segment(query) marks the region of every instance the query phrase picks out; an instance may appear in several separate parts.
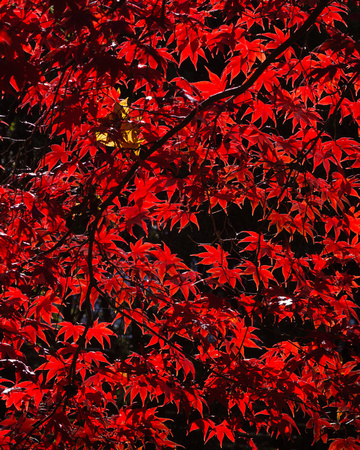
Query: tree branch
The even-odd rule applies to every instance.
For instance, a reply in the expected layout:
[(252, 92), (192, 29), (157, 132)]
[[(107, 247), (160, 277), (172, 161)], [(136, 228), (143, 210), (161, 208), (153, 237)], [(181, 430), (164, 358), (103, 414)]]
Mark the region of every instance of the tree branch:
[[(147, 151), (141, 152), (140, 159), (144, 161), (151, 155), (160, 148), (170, 139), (191, 122), (199, 112), (204, 111), (212, 105), (221, 100), (232, 97), (234, 98), (245, 93), (274, 61), (300, 38), (304, 36), (309, 29), (314, 24), (321, 13), (332, 0), (322, 0), (314, 9), (305, 21), (302, 26), (297, 29), (290, 37), (271, 53), (245, 81), (239, 86), (234, 87), (215, 94), (203, 101), (196, 107), (182, 120), (149, 148)], [(93, 224), (97, 223), (105, 210), (120, 193), (124, 187), (132, 178), (139, 167), (139, 162), (135, 162), (116, 189), (108, 197), (102, 204), (98, 214)]]

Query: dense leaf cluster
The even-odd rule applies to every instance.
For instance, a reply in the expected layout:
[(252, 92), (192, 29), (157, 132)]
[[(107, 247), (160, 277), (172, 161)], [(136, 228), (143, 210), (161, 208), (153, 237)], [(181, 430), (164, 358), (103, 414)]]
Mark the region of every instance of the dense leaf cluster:
[(266, 439), (315, 445), (327, 444), (331, 450), (360, 448), (360, 328), (357, 316), (360, 219), (359, 198), (360, 52), (357, 5), (347, 1), (155, 0), (0, 0), (0, 141), (1, 145), (0, 224), (0, 324), (1, 394), (0, 443), (1, 449), (166, 449), (203, 441), (240, 448), (261, 448)]

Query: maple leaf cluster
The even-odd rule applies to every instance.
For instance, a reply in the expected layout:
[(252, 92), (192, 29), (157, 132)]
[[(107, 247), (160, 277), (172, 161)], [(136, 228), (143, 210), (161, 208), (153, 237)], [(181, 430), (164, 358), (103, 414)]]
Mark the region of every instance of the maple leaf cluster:
[(358, 28), (359, 2), (342, 1), (154, 0), (17, 0), (0, 0), (0, 411), (0, 448), (5, 449), (161, 449), (213, 445), (254, 449), (286, 442), (289, 448), (324, 445), (331, 450), (360, 448), (360, 345), (359, 304), (360, 224), (359, 137), (360, 39)]

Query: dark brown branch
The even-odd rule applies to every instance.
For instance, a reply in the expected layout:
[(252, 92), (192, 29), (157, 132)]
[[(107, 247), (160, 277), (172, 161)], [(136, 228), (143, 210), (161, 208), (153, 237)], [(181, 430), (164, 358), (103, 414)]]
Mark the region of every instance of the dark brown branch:
[[(246, 92), (273, 62), (284, 52), (290, 47), (300, 38), (304, 36), (309, 29), (314, 24), (321, 13), (332, 0), (322, 0), (314, 9), (302, 26), (297, 29), (290, 37), (271, 53), (245, 81), (239, 86), (227, 89), (211, 96), (202, 102), (196, 107), (182, 120), (149, 148), (141, 154), (141, 159), (145, 160), (156, 151), (161, 148), (164, 144), (181, 130), (187, 126), (196, 116), (200, 112), (205, 110), (217, 102), (232, 97), (234, 98)], [(102, 204), (99, 212), (93, 224), (95, 229), (102, 214), (106, 209), (119, 194), (124, 187), (132, 178), (136, 172), (139, 166), (140, 162), (135, 162), (119, 185)]]
[[(196, 116), (200, 112), (205, 110), (217, 102), (232, 97), (234, 98), (246, 92), (273, 62), (285, 51), (307, 32), (310, 27), (315, 23), (318, 17), (331, 0), (323, 0), (317, 5), (301, 27), (292, 34), (289, 38), (270, 54), (248, 78), (239, 86), (227, 89), (211, 96), (202, 102), (195, 108), (182, 120), (149, 148), (147, 151), (143, 151), (140, 157), (143, 161), (159, 149), (170, 139), (191, 122)], [(121, 192), (128, 182), (132, 179), (140, 165), (140, 161), (136, 161), (132, 166), (124, 177), (122, 181), (107, 198), (102, 204), (89, 230), (89, 246), (87, 259), (89, 271), (89, 285), (85, 305), (89, 322), (91, 315), (90, 292), (93, 287), (97, 290), (97, 285), (93, 271), (93, 252), (95, 240), (95, 234), (103, 213), (106, 209)], [(85, 342), (79, 342), (78, 354)], [(77, 364), (75, 355), (73, 364)]]

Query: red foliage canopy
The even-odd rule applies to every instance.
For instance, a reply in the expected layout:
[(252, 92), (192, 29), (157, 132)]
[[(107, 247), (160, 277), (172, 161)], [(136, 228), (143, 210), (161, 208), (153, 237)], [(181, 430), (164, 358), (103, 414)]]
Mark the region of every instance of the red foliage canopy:
[[(0, 445), (2, 449), (96, 449), (176, 448), (176, 441), (191, 442), (201, 432), (205, 441), (236, 442), (237, 448), (256, 448), (257, 436), (290, 439), (312, 430), (311, 442), (329, 443), (331, 449), (360, 448), (360, 341), (360, 327), (357, 319), (360, 215), (359, 200), (360, 50), (356, 2), (337, 1), (163, 0), (0, 0), (1, 183), (0, 188), (0, 327), (1, 391)], [(177, 415), (187, 425), (182, 438), (172, 421)]]

